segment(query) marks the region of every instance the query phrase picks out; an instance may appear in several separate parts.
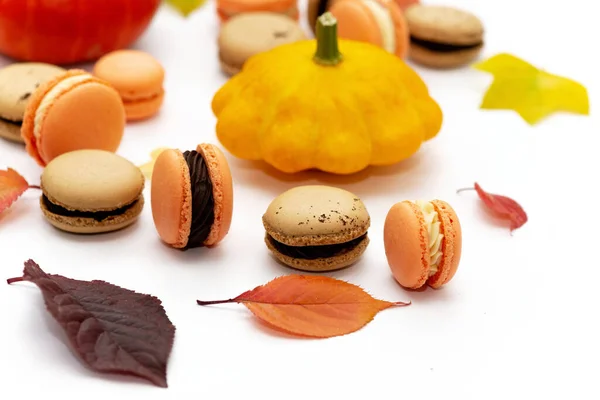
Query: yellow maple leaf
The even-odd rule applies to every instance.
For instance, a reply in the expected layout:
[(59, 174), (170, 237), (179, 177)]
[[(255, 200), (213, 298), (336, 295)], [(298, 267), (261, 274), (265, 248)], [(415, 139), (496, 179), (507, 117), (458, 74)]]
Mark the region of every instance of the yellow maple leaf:
[(583, 85), (573, 80), (541, 70), (521, 59), (510, 54), (502, 53), (481, 62), (474, 64), (474, 68), (492, 74), (495, 78), (487, 91), (480, 106), (483, 109), (494, 109), (515, 110), (528, 124), (533, 125), (552, 113), (562, 111), (585, 115), (589, 115), (589, 102), (587, 90)]
[(147, 179), (151, 179), (152, 177), (152, 173), (155, 162), (158, 157), (163, 151), (167, 149), (168, 148), (157, 148), (150, 153), (151, 160), (148, 162), (140, 166), (139, 167), (142, 172)]
[(207, 0), (165, 0), (165, 2), (182, 14), (185, 17), (189, 16), (193, 12), (205, 4)]

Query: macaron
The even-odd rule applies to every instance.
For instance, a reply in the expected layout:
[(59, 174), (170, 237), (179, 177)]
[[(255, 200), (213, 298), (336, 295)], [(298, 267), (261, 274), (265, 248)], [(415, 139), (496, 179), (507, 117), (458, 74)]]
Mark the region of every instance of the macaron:
[(156, 114), (162, 106), (165, 92), (163, 87), (165, 72), (163, 66), (151, 55), (145, 52), (137, 50), (118, 50), (105, 55), (96, 62), (93, 72), (95, 76), (109, 83), (119, 92), (124, 104), (127, 120), (132, 121), (146, 119)]
[(420, 0), (395, 0), (396, 4), (400, 7), (400, 9), (404, 11), (405, 10), (411, 6), (415, 5), (416, 4), (420, 4)]
[(182, 152), (176, 149), (169, 149), (162, 151), (156, 160), (152, 174), (151, 187), (151, 204), (154, 223), (160, 239), (171, 247), (185, 250), (204, 246), (211, 247), (222, 241), (229, 231), (232, 219), (233, 203), (233, 184), (228, 162), (219, 148), (211, 144), (199, 144), (195, 150)]
[(217, 0), (216, 6), (217, 14), (221, 22), (224, 22), (233, 17), (239, 14), (258, 12), (271, 12), (280, 14), (292, 19), (298, 20), (299, 16), (298, 4), (297, 0)]
[(108, 83), (82, 70), (69, 70), (39, 86), (33, 93), (25, 111), (21, 134), (25, 142), (27, 151), (40, 166), (44, 166), (58, 156), (71, 151), (86, 149), (95, 149), (116, 152), (122, 140), (126, 120), (123, 103), (117, 91)]
[(21, 133), (21, 127), (26, 107), (34, 90), (40, 85), (60, 74), (66, 71), (62, 68), (49, 64), (48, 63), (14, 63), (0, 69), (0, 137), (15, 142), (24, 143)]
[(386, 257), (393, 276), (401, 286), (411, 289), (417, 289), (427, 285), (436, 289), (447, 283), (454, 277), (460, 261), (462, 248), (462, 233), (459, 219), (452, 207), (446, 202), (439, 200), (430, 201), (402, 201), (392, 206), (386, 217), (384, 225), (384, 245)]
[(394, 0), (337, 0), (331, 6), (329, 10), (338, 21), (338, 36), (343, 39), (352, 40), (370, 43), (402, 58), (406, 58), (409, 48), (409, 30), (402, 12)]
[(43, 193), (40, 199), (40, 204), (43, 214), (49, 223), (63, 231), (81, 234), (90, 234), (112, 232), (129, 226), (136, 221), (144, 206), (143, 192), (145, 179), (139, 168), (126, 159), (112, 152), (102, 150), (84, 149), (63, 154), (53, 159), (43, 170), (40, 185)]
[(415, 5), (408, 8), (405, 13), (411, 37), (410, 48), (410, 58), (415, 62), (433, 68), (454, 68), (469, 64), (477, 58), (483, 47), (484, 28), (481, 21), (474, 15), (466, 11), (446, 6), (422, 5)]
[(270, 50), (280, 45), (299, 41), (307, 38), (297, 22), (280, 14), (265, 12), (254, 12), (252, 13), (238, 15), (230, 19), (221, 27), (218, 38), (219, 56), (221, 67), (224, 73), (229, 76), (239, 73), (247, 60), (254, 55)]
[(354, 264), (365, 251), (369, 243), (368, 230), (370, 226), (370, 216), (361, 199), (354, 194), (342, 189), (321, 185), (306, 185), (290, 189), (281, 194), (271, 202), (262, 218), (265, 233), (265, 243), (276, 259), (288, 266), (302, 271), (319, 272), (337, 270)]

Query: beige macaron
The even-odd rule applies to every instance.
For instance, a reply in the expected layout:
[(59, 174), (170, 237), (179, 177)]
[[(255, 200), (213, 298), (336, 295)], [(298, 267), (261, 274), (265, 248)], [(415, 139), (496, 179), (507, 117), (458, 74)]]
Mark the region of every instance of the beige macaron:
[(265, 241), (268, 248), (279, 261), (286, 265), (299, 270), (317, 272), (336, 270), (352, 265), (363, 254), (369, 243), (368, 232), (370, 225), (370, 216), (363, 202), (354, 194), (345, 190), (333, 187), (320, 185), (298, 186), (281, 194), (272, 201), (262, 218), (266, 232)]
[(270, 50), (281, 45), (302, 40), (307, 38), (298, 23), (294, 20), (281, 14), (266, 12), (251, 12), (237, 15), (227, 21), (221, 28), (218, 39), (220, 65), (224, 73), (229, 76), (239, 73), (247, 60), (254, 55)]
[(410, 57), (417, 63), (434, 68), (451, 68), (463, 66), (475, 60), (483, 47), (484, 28), (479, 18), (469, 12), (451, 7), (446, 6), (426, 5), (417, 4), (409, 7), (405, 12), (405, 16), (411, 36)]
[(83, 234), (101, 233), (119, 230), (132, 224), (140, 214), (144, 205), (143, 191), (145, 179), (140, 169), (124, 158), (111, 152), (92, 149), (88, 150), (79, 150), (62, 154), (51, 161), (45, 168), (41, 177), (41, 186), (43, 193), (40, 199), (40, 206), (45, 217), (53, 226), (64, 231)]
[(14, 63), (0, 69), (0, 137), (14, 142), (25, 143), (20, 132), (26, 107), (32, 94), (38, 86), (64, 72), (64, 69), (53, 65), (42, 63), (27, 62), (25, 63)]

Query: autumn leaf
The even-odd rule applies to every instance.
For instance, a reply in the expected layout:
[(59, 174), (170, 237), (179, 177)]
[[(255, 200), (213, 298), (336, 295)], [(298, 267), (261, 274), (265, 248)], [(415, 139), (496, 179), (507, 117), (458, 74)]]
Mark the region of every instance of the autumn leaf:
[(459, 189), (457, 193), (468, 190), (475, 190), (482, 201), (490, 211), (499, 217), (510, 221), (510, 231), (517, 229), (524, 225), (528, 220), (527, 214), (521, 206), (514, 200), (508, 197), (500, 195), (488, 193), (482, 189), (478, 183), (475, 183), (473, 188), (467, 188)]
[(543, 71), (521, 59), (510, 54), (502, 53), (481, 62), (474, 64), (474, 68), (492, 74), (494, 78), (493, 82), (486, 92), (480, 107), (484, 109), (496, 109), (515, 110), (526, 122), (533, 125), (552, 113), (562, 111), (585, 115), (589, 115), (589, 101), (586, 88), (581, 84), (573, 80)]
[(166, 371), (167, 363), (174, 341), (175, 329), (165, 312), (159, 299), (149, 295), (141, 294), (101, 281), (82, 281), (70, 279), (59, 275), (46, 274), (33, 260), (27, 260), (22, 277), (6, 280), (10, 284), (21, 281), (28, 281), (37, 285), (41, 291), (48, 311), (62, 327), (67, 335), (71, 345), (84, 362), (98, 372), (132, 375), (146, 379), (160, 387), (167, 387)]
[(152, 173), (156, 160), (161, 153), (168, 148), (157, 148), (150, 153), (151, 160), (148, 162), (140, 166), (139, 167), (142, 172), (147, 179), (151, 179), (152, 177)]
[(276, 278), (268, 283), (228, 300), (210, 301), (196, 301), (200, 305), (205, 305), (229, 303), (242, 303), (259, 319), (272, 328), (289, 334), (306, 337), (325, 338), (343, 335), (359, 330), (372, 320), (379, 311), (395, 306), (406, 306), (410, 303), (384, 301), (373, 298), (360, 287), (334, 278), (319, 276), (290, 275)]
[(39, 189), (39, 186), (29, 185), (27, 181), (18, 173), (9, 167), (7, 170), (0, 170), (0, 214), (7, 209), (27, 190), (31, 188), (35, 188)]
[(202, 6), (206, 3), (206, 0), (165, 0), (165, 2), (175, 9), (185, 17), (189, 16), (189, 15)]

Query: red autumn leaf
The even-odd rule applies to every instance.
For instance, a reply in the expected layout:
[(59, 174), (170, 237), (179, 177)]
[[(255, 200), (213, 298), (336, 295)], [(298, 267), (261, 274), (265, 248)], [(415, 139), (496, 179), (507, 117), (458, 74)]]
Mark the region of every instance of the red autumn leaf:
[(9, 279), (8, 284), (21, 281), (28, 281), (37, 285), (42, 292), (47, 309), (63, 328), (69, 339), (71, 345), (84, 362), (92, 369), (99, 372), (131, 375), (146, 379), (160, 387), (167, 387), (166, 371), (167, 363), (174, 342), (175, 329), (165, 312), (160, 300), (155, 297), (124, 289), (103, 281), (82, 281), (70, 279), (59, 275), (46, 274), (33, 260), (27, 260), (22, 277)]
[(505, 196), (489, 193), (483, 190), (479, 184), (475, 183), (473, 188), (458, 189), (457, 193), (467, 190), (475, 190), (482, 201), (488, 209), (501, 218), (510, 221), (510, 231), (517, 229), (524, 225), (528, 220), (527, 214), (521, 206), (514, 200)]
[(36, 186), (30, 186), (26, 180), (21, 175), (9, 167), (7, 170), (0, 170), (0, 213), (7, 209), (29, 188), (36, 188)]
[(257, 317), (272, 328), (294, 335), (308, 337), (325, 338), (343, 335), (359, 330), (372, 320), (379, 311), (395, 306), (406, 306), (411, 303), (381, 301), (374, 298), (358, 286), (333, 278), (322, 276), (289, 275), (276, 278), (268, 283), (245, 292), (233, 299), (214, 301), (196, 301), (200, 305), (205, 305), (229, 303), (242, 303)]

